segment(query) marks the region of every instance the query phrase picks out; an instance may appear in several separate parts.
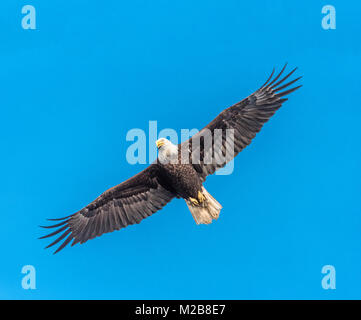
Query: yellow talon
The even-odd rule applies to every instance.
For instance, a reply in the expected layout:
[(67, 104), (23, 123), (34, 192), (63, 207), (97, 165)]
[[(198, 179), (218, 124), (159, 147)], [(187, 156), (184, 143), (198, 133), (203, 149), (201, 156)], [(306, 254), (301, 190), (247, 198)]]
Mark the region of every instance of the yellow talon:
[(206, 198), (205, 197), (201, 192), (202, 191), (198, 191), (198, 200), (201, 204), (202, 203), (204, 202)]
[(189, 201), (195, 206), (199, 205), (199, 203), (197, 199), (191, 197), (190, 196)]

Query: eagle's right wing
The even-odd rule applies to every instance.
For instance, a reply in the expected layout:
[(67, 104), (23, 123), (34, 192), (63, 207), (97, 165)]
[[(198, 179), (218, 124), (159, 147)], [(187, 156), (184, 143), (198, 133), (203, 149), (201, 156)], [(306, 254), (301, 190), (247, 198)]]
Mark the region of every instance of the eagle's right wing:
[(158, 211), (175, 197), (171, 187), (161, 177), (160, 167), (157, 163), (153, 163), (147, 168), (133, 177), (114, 187), (106, 191), (91, 203), (81, 210), (76, 213), (66, 217), (58, 219), (48, 219), (54, 221), (62, 221), (52, 226), (46, 226), (43, 228), (58, 228), (57, 230), (41, 238), (46, 238), (62, 233), (56, 240), (46, 247), (47, 248), (52, 246), (64, 239), (64, 241), (54, 253), (56, 253), (62, 249), (73, 239), (72, 245), (79, 243), (83, 243), (88, 240), (109, 232), (120, 229), (132, 224), (138, 223), (143, 219)]

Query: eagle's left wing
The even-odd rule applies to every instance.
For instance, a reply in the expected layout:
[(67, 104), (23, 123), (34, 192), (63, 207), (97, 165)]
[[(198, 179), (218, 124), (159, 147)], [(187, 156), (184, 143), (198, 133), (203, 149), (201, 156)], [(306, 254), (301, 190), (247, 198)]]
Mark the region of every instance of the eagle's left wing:
[[(281, 79), (279, 79), (286, 67), (286, 64), (279, 74), (273, 80), (274, 70), (264, 85), (252, 94), (243, 100), (224, 110), (211, 122), (204, 128), (188, 140), (182, 143), (181, 147), (184, 151), (189, 152), (189, 160), (199, 174), (202, 181), (204, 181), (208, 175), (212, 174), (218, 169), (223, 167), (237, 155), (241, 151), (250, 144), (252, 140), (262, 127), (264, 123), (268, 121), (287, 99), (283, 97), (301, 87), (301, 85), (282, 91), (300, 79), (301, 77), (295, 79), (283, 85), (285, 80), (289, 78), (297, 68), (293, 70)], [(234, 139), (232, 143), (226, 139), (226, 129), (233, 129)], [(226, 151), (232, 148), (231, 144), (233, 144), (233, 149), (231, 153)], [(220, 132), (217, 139), (217, 131)]]
[(131, 178), (116, 186), (106, 191), (91, 203), (81, 210), (72, 215), (58, 219), (48, 219), (52, 221), (62, 221), (52, 226), (46, 226), (43, 228), (58, 228), (53, 232), (40, 238), (41, 239), (61, 234), (56, 240), (46, 247), (47, 248), (56, 244), (60, 241), (64, 239), (64, 241), (54, 253), (56, 253), (65, 247), (68, 243), (74, 239), (72, 245), (79, 243), (83, 243), (88, 240), (109, 232), (123, 228), (129, 225), (135, 224), (159, 210), (175, 197), (172, 187), (168, 185), (162, 177), (159, 166), (156, 162), (147, 168)]

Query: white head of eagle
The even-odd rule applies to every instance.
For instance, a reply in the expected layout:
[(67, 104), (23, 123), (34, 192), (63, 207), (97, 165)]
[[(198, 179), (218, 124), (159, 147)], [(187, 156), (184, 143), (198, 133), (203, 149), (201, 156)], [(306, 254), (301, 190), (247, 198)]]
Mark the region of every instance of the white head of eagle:
[(158, 149), (158, 158), (161, 163), (176, 163), (178, 160), (178, 146), (173, 144), (172, 142), (165, 138), (161, 138), (156, 141), (156, 145)]

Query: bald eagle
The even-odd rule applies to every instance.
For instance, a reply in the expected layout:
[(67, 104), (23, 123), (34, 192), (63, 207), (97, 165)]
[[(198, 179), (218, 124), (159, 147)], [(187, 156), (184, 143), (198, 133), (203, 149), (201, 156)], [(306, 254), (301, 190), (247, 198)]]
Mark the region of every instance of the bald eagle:
[[(266, 122), (270, 119), (286, 100), (285, 96), (298, 89), (301, 85), (291, 88), (287, 88), (302, 77), (283, 84), (295, 71), (297, 67), (281, 79), (280, 78), (286, 68), (286, 64), (277, 76), (274, 77), (275, 68), (264, 84), (256, 91), (241, 101), (224, 110), (211, 122), (204, 128), (188, 140), (178, 145), (172, 144), (169, 140), (162, 138), (156, 141), (158, 152), (158, 159), (147, 168), (129, 179), (106, 191), (80, 211), (63, 218), (50, 220), (59, 222), (42, 228), (58, 228), (53, 232), (42, 237), (41, 239), (57, 235), (56, 240), (49, 244), (46, 249), (64, 240), (54, 253), (59, 252), (73, 240), (72, 245), (83, 243), (100, 235), (138, 223), (162, 208), (174, 198), (183, 198), (191, 212), (196, 224), (208, 224), (218, 218), (222, 205), (208, 193), (203, 184), (207, 176), (212, 174), (218, 169), (223, 167), (248, 145)], [(224, 134), (225, 130), (232, 130), (233, 136), (231, 142), (226, 139)], [(230, 157), (226, 152), (231, 144), (233, 149)], [(218, 141), (218, 147), (213, 146), (217, 143), (217, 133), (222, 132)]]

